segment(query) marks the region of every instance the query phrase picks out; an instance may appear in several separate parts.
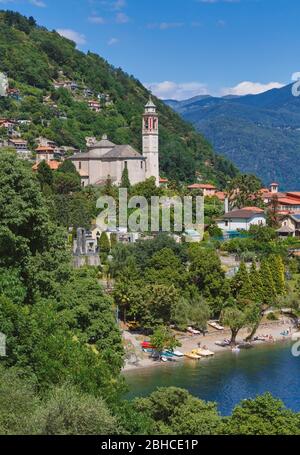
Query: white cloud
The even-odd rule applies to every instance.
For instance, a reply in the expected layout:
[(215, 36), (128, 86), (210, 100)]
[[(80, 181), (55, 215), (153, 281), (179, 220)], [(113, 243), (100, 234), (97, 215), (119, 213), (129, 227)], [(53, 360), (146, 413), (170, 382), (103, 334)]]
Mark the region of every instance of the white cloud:
[(161, 82), (153, 83), (148, 83), (144, 84), (147, 88), (153, 92), (153, 94), (162, 99), (168, 99), (183, 100), (199, 95), (207, 95), (208, 91), (207, 87), (204, 83), (197, 82), (177, 83), (173, 81), (165, 81)]
[(107, 44), (110, 46), (112, 46), (119, 43), (119, 39), (115, 38), (111, 38), (108, 42)]
[(29, 2), (33, 5), (37, 7), (44, 8), (46, 7), (46, 3), (42, 0), (29, 0)]
[(56, 31), (62, 36), (68, 39), (73, 41), (78, 45), (82, 45), (86, 43), (86, 39), (85, 35), (78, 32), (74, 30), (70, 29), (57, 29)]
[(284, 84), (277, 82), (270, 82), (265, 84), (257, 82), (245, 81), (243, 81), (233, 87), (223, 88), (221, 91), (222, 96), (229, 95), (237, 95), (241, 96), (249, 94), (258, 94), (276, 88), (280, 88), (284, 86)]
[(130, 20), (130, 18), (124, 13), (121, 12), (116, 15), (116, 22), (119, 24), (124, 24), (129, 22)]
[(180, 28), (184, 26), (184, 23), (182, 22), (162, 22), (160, 23), (151, 23), (147, 25), (147, 28), (152, 29), (168, 30), (169, 29)]
[(91, 15), (88, 19), (89, 22), (95, 24), (104, 24), (105, 22), (104, 18), (100, 16), (94, 15), (92, 17)]

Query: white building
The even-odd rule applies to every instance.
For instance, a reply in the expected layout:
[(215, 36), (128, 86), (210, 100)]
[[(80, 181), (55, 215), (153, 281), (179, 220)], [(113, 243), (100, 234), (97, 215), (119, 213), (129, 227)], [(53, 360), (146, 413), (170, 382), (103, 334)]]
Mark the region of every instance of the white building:
[(222, 231), (227, 232), (243, 230), (248, 231), (252, 225), (266, 226), (266, 216), (263, 210), (255, 207), (247, 207), (245, 208), (231, 211), (227, 213), (217, 221), (217, 225)]
[(155, 177), (157, 186), (159, 186), (159, 150), (158, 115), (156, 111), (156, 107), (150, 99), (145, 107), (145, 111), (143, 115), (143, 126), (142, 130), (143, 140), (143, 153), (141, 154), (130, 145), (117, 145), (108, 140), (107, 136), (103, 135), (102, 139), (98, 141), (94, 138), (87, 138), (87, 152), (75, 154), (70, 158), (74, 164), (82, 179), (82, 186), (93, 185), (103, 185), (109, 177), (113, 183), (119, 185), (121, 181), (124, 169), (127, 168), (129, 177), (131, 184), (136, 184), (145, 180), (150, 177)]

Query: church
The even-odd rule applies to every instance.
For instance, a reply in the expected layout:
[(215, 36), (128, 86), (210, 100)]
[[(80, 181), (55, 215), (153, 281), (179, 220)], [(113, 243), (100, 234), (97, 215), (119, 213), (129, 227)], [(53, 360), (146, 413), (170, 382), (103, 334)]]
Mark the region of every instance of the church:
[(127, 168), (129, 177), (131, 184), (135, 184), (142, 182), (151, 177), (155, 177), (157, 186), (159, 186), (159, 137), (158, 116), (155, 105), (150, 97), (145, 107), (143, 118), (142, 127), (143, 147), (142, 154), (129, 145), (117, 145), (112, 142), (104, 134), (99, 142), (94, 138), (87, 138), (87, 147), (88, 151), (84, 153), (77, 153), (70, 158), (74, 164), (81, 177), (82, 186), (93, 185), (103, 185), (109, 177), (113, 184), (120, 185), (124, 169)]

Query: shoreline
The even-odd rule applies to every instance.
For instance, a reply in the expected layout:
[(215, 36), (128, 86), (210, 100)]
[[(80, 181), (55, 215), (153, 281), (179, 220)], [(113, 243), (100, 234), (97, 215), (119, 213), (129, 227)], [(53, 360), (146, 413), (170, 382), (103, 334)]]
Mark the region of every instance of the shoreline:
[[(184, 353), (188, 352), (198, 347), (198, 343), (201, 343), (201, 347), (205, 347), (213, 352), (217, 355), (231, 351), (231, 346), (222, 347), (215, 344), (216, 341), (221, 341), (230, 337), (230, 329), (225, 329), (221, 331), (211, 330), (205, 335), (184, 335), (178, 336), (178, 340), (183, 344), (178, 349)], [(286, 317), (276, 321), (265, 322), (260, 325), (255, 336), (267, 335), (272, 337), (272, 340), (258, 341), (253, 342), (254, 347), (264, 345), (272, 345), (276, 343), (280, 343), (290, 341), (292, 337), (298, 330), (293, 327), (293, 321)], [(197, 362), (205, 360), (203, 359), (199, 360), (193, 360), (186, 357), (178, 358), (176, 362), (166, 362), (156, 361), (149, 357), (147, 353), (142, 352), (140, 345), (140, 340), (142, 336), (134, 334), (124, 331), (123, 336), (125, 340), (131, 342), (137, 352), (139, 359), (136, 364), (126, 363), (122, 370), (122, 374), (137, 371), (144, 369), (160, 367), (170, 365), (175, 366), (183, 361)], [(246, 329), (242, 329), (237, 339), (237, 344), (242, 342), (250, 332)], [(281, 335), (282, 332), (291, 329), (291, 331), (288, 336)]]

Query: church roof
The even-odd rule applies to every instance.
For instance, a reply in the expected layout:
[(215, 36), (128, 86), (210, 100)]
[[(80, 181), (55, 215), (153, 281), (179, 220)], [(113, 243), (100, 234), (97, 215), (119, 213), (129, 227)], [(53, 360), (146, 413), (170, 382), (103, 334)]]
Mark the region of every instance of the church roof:
[(129, 145), (116, 145), (116, 146), (106, 153), (103, 157), (103, 159), (122, 158), (134, 158), (145, 159), (142, 155)]
[(71, 160), (87, 160), (91, 159), (102, 160), (130, 159), (138, 159), (145, 160), (145, 157), (142, 155), (131, 146), (129, 145), (117, 145), (110, 141), (108, 139), (106, 135), (103, 135), (101, 140), (97, 142), (95, 138), (87, 138), (87, 143), (88, 151), (83, 153), (77, 153), (70, 157)]
[(115, 144), (109, 140), (108, 140), (106, 135), (103, 135), (101, 140), (99, 141), (95, 141), (95, 142), (90, 144), (89, 147), (90, 148), (111, 148), (115, 147), (116, 144)]

